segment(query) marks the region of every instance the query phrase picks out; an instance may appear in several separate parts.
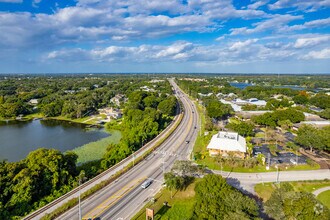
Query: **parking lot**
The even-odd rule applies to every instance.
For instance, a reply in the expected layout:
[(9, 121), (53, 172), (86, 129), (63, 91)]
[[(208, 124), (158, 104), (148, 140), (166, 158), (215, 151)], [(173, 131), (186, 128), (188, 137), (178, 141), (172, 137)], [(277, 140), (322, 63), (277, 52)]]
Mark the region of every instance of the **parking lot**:
[[(303, 156), (299, 156), (293, 153), (289, 152), (281, 152), (277, 153), (277, 156), (272, 155), (267, 145), (263, 145), (260, 147), (254, 147), (253, 152), (253, 156), (257, 157), (256, 156), (261, 153), (262, 154), (265, 156), (265, 161), (267, 165), (269, 160), (268, 156), (269, 157), (270, 157), (270, 166), (277, 164), (282, 165), (289, 165), (304, 164), (308, 163), (306, 161), (307, 157), (302, 155)], [(283, 148), (279, 147), (279, 151), (280, 150)]]

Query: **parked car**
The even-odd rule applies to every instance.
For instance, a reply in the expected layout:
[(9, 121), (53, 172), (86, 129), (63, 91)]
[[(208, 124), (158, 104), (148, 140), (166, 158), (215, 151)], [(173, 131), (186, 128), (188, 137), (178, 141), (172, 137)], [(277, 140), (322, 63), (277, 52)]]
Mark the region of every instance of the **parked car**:
[(295, 159), (290, 159), (290, 162), (295, 165), (297, 164), (297, 161), (293, 160)]

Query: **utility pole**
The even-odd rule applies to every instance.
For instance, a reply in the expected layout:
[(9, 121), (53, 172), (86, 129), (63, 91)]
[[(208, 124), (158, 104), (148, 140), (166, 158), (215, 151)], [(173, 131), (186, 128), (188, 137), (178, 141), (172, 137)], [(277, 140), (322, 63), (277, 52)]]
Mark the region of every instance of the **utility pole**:
[(81, 185), (81, 178), (79, 175), (79, 220), (83, 219), (82, 218), (81, 211), (81, 189), (80, 191)]
[(135, 157), (134, 150), (132, 154), (133, 162), (133, 168), (135, 164)]
[(276, 183), (279, 183), (279, 169), (277, 165), (275, 166), (277, 169), (277, 174)]
[(296, 149), (296, 167), (298, 164), (298, 151)]
[(78, 199), (79, 203), (78, 207), (79, 209), (79, 220), (83, 219), (82, 218), (81, 207), (81, 179), (83, 174), (84, 176), (84, 173), (80, 173), (79, 176), (79, 195)]
[(163, 174), (165, 174), (165, 153), (163, 156)]

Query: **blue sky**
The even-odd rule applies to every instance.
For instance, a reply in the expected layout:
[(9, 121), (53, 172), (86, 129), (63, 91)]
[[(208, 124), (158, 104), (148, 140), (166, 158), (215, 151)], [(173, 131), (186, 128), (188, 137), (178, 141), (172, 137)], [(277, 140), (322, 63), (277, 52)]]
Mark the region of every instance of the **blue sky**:
[(0, 73), (35, 73), (138, 72), (175, 72), (256, 73), (330, 73), (330, 0), (218, 0), (53, 0), (0, 0)]

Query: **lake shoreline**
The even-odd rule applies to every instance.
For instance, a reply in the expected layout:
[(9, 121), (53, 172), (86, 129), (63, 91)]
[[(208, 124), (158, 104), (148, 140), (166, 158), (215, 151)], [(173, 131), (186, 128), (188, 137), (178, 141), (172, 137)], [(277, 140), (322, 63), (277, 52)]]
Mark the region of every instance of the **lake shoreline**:
[(0, 136), (1, 144), (0, 142), (1, 160), (6, 160), (12, 162), (18, 161), (25, 158), (29, 153), (40, 148), (54, 149), (59, 150), (62, 152), (70, 151), (92, 142), (96, 142), (104, 138), (112, 139), (110, 138), (113, 132), (99, 125), (94, 125), (73, 121), (49, 118), (45, 118), (29, 119), (25, 118), (21, 120), (0, 120)]

